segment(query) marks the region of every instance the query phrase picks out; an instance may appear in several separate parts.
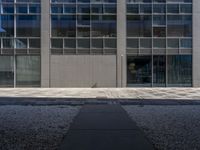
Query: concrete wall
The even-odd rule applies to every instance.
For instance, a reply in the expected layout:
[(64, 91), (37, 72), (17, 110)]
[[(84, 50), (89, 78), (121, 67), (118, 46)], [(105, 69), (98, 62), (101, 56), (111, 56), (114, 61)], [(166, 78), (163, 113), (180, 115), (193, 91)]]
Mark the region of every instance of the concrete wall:
[(49, 1), (43, 0), (41, 2), (41, 87), (49, 87), (49, 66), (50, 48), (50, 15), (49, 17), (50, 11), (50, 5)]
[(200, 87), (200, 0), (193, 0), (193, 86), (196, 87)]
[(117, 0), (117, 34), (117, 87), (126, 87), (127, 82), (126, 67), (126, 0)]
[(96, 85), (98, 87), (116, 87), (116, 56), (114, 55), (104, 55), (106, 56), (100, 55), (52, 55), (50, 59), (51, 59), (50, 68), (50, 86), (53, 87), (91, 87)]

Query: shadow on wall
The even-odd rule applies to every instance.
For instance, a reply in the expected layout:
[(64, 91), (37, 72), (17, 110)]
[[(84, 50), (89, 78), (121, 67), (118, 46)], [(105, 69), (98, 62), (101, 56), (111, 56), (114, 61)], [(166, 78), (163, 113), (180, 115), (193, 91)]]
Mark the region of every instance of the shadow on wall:
[(97, 88), (98, 86), (98, 84), (96, 83), (90, 88)]

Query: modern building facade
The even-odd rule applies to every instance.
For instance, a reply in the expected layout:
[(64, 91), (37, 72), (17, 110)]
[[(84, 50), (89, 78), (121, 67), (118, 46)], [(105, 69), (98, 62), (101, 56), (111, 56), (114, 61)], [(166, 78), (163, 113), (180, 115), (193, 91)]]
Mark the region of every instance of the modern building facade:
[(200, 0), (0, 0), (0, 87), (200, 87), (200, 82)]

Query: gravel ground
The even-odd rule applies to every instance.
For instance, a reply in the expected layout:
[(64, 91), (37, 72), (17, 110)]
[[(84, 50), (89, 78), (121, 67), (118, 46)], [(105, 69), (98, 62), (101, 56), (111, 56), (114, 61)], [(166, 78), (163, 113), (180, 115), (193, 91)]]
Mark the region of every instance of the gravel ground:
[(0, 106), (0, 150), (53, 150), (57, 149), (62, 140), (63, 137), (66, 133), (69, 127), (69, 125), (74, 117), (79, 111), (80, 107), (64, 106)]
[(153, 143), (156, 149), (161, 150), (200, 150), (200, 106), (179, 106), (152, 106), (148, 105), (144, 106), (135, 106), (122, 106), (128, 113), (131, 117), (144, 132), (149, 140)]

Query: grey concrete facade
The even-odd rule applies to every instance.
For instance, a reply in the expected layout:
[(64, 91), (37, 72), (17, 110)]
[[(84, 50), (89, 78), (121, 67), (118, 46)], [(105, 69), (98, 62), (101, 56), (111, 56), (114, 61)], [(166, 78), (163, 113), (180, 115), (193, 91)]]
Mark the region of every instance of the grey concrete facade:
[(117, 11), (117, 18), (118, 22), (117, 23), (117, 87), (126, 87), (126, 0), (118, 0)]
[[(95, 56), (89, 55), (66, 55), (58, 56), (50, 54), (50, 28), (51, 24), (50, 17), (50, 3), (42, 0), (41, 3), (42, 12), (41, 15), (41, 87), (91, 87), (95, 86), (100, 87), (127, 87), (127, 75), (126, 44), (126, 0), (118, 0), (117, 5), (117, 55), (110, 55), (106, 56), (102, 55)], [(193, 0), (193, 87), (200, 87), (200, 66), (199, 68), (200, 60), (200, 52), (199, 50), (200, 44), (199, 40), (200, 36), (200, 30), (198, 29), (200, 26), (200, 4), (199, 0)]]
[(200, 36), (200, 28), (199, 30), (200, 26), (200, 1), (198, 0), (193, 0), (193, 86), (196, 87), (200, 87), (200, 48), (199, 50), (200, 46), (200, 40), (199, 42)]
[(50, 3), (51, 2), (42, 0), (41, 3), (41, 87), (50, 87), (49, 83), (50, 81), (50, 77), (49, 79), (50, 73), (49, 67), (50, 61), (50, 28)]
[(50, 87), (116, 87), (116, 57), (117, 56), (113, 55), (102, 56), (98, 55), (52, 55), (50, 61), (50, 78), (51, 84), (50, 82)]

